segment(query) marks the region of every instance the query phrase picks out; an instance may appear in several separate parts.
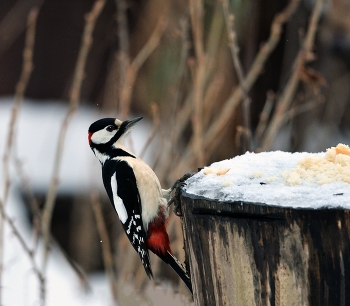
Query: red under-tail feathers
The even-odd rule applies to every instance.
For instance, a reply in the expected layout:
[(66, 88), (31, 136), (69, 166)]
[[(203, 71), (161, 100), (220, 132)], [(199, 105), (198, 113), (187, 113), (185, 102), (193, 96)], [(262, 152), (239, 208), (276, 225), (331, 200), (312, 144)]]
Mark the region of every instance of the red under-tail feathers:
[(148, 226), (148, 237), (146, 241), (147, 246), (149, 250), (150, 250), (163, 260), (163, 261), (171, 266), (171, 267), (183, 281), (192, 294), (192, 287), (190, 278), (186, 271), (181, 264), (172, 253), (170, 246), (170, 242), (169, 237), (166, 231), (166, 220), (164, 214), (159, 214), (156, 219), (151, 222)]

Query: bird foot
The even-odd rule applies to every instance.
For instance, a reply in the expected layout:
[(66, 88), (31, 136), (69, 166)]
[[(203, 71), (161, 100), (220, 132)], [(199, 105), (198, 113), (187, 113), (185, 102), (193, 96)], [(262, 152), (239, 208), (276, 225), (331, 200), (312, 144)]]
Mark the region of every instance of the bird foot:
[(194, 175), (194, 173), (186, 173), (185, 175), (176, 181), (170, 189), (170, 193), (171, 192), (175, 189), (175, 194), (168, 202), (168, 207), (170, 207), (170, 205), (174, 204), (174, 210), (173, 208), (174, 213), (178, 216), (182, 216), (180, 205), (181, 188), (185, 186), (186, 184), (186, 180)]

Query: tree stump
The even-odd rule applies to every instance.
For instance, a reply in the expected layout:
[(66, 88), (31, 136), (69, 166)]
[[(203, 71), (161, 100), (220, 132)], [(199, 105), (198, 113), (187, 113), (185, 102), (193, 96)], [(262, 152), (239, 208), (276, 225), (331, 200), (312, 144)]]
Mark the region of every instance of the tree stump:
[(335, 148), (331, 148), (325, 153), (312, 154), (308, 153), (266, 152), (257, 154), (249, 153), (211, 165), (190, 178), (182, 188), (180, 198), (185, 246), (191, 277), (195, 303), (200, 306), (225, 305), (243, 306), (252, 305), (350, 305), (350, 147), (340, 144)]
[(193, 196), (182, 192), (181, 199), (185, 245), (187, 253), (196, 305), (233, 305), (237, 306), (260, 305), (350, 305), (350, 259), (349, 255), (350, 215), (348, 210), (338, 209), (300, 209), (273, 207), (262, 204), (238, 202), (224, 203)]

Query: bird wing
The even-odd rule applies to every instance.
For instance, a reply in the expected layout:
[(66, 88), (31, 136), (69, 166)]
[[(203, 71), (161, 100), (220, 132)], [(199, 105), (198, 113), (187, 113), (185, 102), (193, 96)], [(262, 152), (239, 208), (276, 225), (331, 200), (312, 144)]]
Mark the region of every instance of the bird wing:
[(132, 168), (127, 161), (119, 159), (114, 159), (106, 162), (103, 167), (102, 172), (104, 185), (110, 200), (118, 215), (126, 234), (132, 245), (139, 255), (148, 277), (153, 277), (152, 273), (149, 254), (146, 244), (146, 232), (143, 225), (142, 218), (142, 212), (141, 199), (138, 190), (135, 176)]

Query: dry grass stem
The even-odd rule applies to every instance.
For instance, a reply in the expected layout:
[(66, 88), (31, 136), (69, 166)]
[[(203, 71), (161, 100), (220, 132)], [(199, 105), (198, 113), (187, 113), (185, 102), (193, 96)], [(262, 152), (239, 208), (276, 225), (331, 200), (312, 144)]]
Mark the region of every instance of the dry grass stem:
[(153, 128), (151, 133), (145, 143), (139, 155), (140, 158), (142, 159), (149, 146), (155, 138), (158, 132), (160, 124), (159, 111), (158, 105), (154, 103), (151, 106), (151, 110), (153, 121)]
[[(41, 212), (39, 206), (39, 204), (31, 188), (30, 184), (30, 180), (29, 178), (24, 171), (22, 164), (19, 158), (15, 157), (15, 163), (16, 171), (21, 182), (21, 185), (25, 195), (29, 204), (29, 208), (32, 214), (32, 219), (34, 231), (34, 245), (36, 246), (39, 240), (38, 239), (40, 235), (41, 231)], [(36, 247), (33, 248), (36, 249)]]
[(226, 78), (225, 77), (221, 72), (217, 72), (213, 79), (208, 85), (206, 89), (203, 105), (204, 110), (203, 115), (203, 121), (205, 125), (209, 125), (212, 117), (212, 114), (215, 113), (215, 107), (217, 107), (217, 104), (215, 102), (220, 100), (220, 96), (222, 89), (225, 85)]
[(6, 214), (4, 207), (4, 202), (0, 200), (0, 213), (3, 220), (5, 220), (10, 227), (13, 233), (19, 242), (24, 251), (25, 254), (29, 257), (33, 271), (36, 274), (41, 285), (40, 287), (43, 291), (44, 287), (43, 285), (45, 281), (44, 277), (37, 265), (34, 256), (35, 253), (28, 246), (25, 240), (15, 225), (13, 220)]
[[(291, 0), (287, 7), (275, 17), (271, 26), (270, 36), (267, 41), (263, 44), (255, 58), (251, 67), (242, 85), (248, 93), (262, 71), (267, 60), (276, 46), (280, 39), (283, 25), (288, 21), (297, 8), (300, 0)], [(212, 126), (208, 130), (204, 136), (204, 141), (205, 147), (209, 147), (211, 142), (218, 137), (220, 137), (220, 134), (231, 119), (232, 114), (243, 97), (244, 94), (240, 86), (233, 91), (233, 92), (225, 104), (218, 118)]]
[[(4, 160), (6, 164), (5, 168), (8, 169), (9, 161), (9, 156), (16, 141), (16, 129), (17, 117), (20, 110), (31, 73), (33, 69), (33, 50), (34, 50), (36, 23), (39, 11), (38, 8), (33, 8), (28, 15), (28, 20), (25, 44), (25, 47), (23, 53), (23, 64), (21, 76), (16, 86), (14, 101), (14, 105), (12, 110), (9, 131), (6, 148), (7, 149)], [(13, 220), (6, 215), (4, 206), (6, 202), (9, 185), (9, 177), (5, 180), (7, 189), (3, 199), (0, 204), (1, 215), (10, 226), (15, 236), (19, 241), (23, 249), (30, 259), (34, 271), (38, 278), (40, 286), (40, 292), (41, 304), (45, 304), (45, 279), (43, 274), (39, 270), (34, 259), (37, 242), (37, 238), (34, 242), (34, 248), (31, 250), (15, 226)], [(16, 169), (21, 181), (22, 186), (29, 200), (30, 208), (33, 214), (33, 223), (37, 233), (36, 238), (39, 233), (41, 216), (38, 204), (29, 185), (29, 179), (25, 174), (18, 158), (14, 158)], [(80, 273), (80, 279), (84, 280), (84, 277)], [(76, 272), (78, 269), (73, 267)]]
[[(33, 226), (35, 230), (35, 234), (33, 246), (33, 256), (37, 249), (38, 237), (41, 231), (40, 224), (41, 226), (41, 213), (38, 202), (34, 195), (30, 185), (29, 177), (25, 174), (20, 160), (17, 157), (15, 162), (17, 173), (21, 181), (22, 188), (27, 196), (30, 210), (33, 215)], [(86, 290), (90, 288), (89, 284), (88, 279), (85, 273), (81, 268), (66, 252), (62, 247), (55, 239), (51, 234), (50, 236), (50, 240), (64, 257), (73, 270), (77, 275), (82, 285)]]
[[(31, 9), (40, 8), (44, 0), (21, 0), (17, 1), (13, 1), (14, 5), (0, 21), (0, 55), (8, 49), (15, 41), (25, 31), (27, 24), (26, 24), (29, 13)], [(5, 6), (1, 8), (4, 10)]]
[[(174, 99), (172, 104), (173, 106), (173, 110), (172, 114), (175, 114), (175, 116), (171, 116), (171, 126), (178, 126), (179, 122), (175, 119), (179, 118), (181, 119), (184, 117), (178, 116), (178, 110), (180, 99), (181, 87), (184, 77), (186, 73), (186, 69), (188, 61), (189, 45), (190, 45), (189, 40), (189, 24), (188, 19), (184, 18), (180, 20), (181, 36), (181, 46), (182, 46), (180, 54), (179, 67), (177, 71), (175, 80), (178, 81), (174, 87), (174, 93), (175, 91)], [(182, 133), (175, 133), (174, 129), (171, 129), (171, 143), (178, 143), (178, 138)], [(190, 111), (189, 110), (187, 119), (181, 121), (183, 122), (187, 122), (190, 115)], [(183, 109), (183, 107), (180, 108)]]
[(93, 191), (91, 194), (91, 203), (94, 213), (96, 220), (98, 230), (102, 245), (102, 250), (103, 260), (105, 268), (109, 282), (112, 296), (115, 304), (117, 304), (117, 282), (115, 273), (115, 269), (111, 250), (111, 246), (104, 218), (102, 212), (101, 208), (101, 204), (99, 200), (97, 192)]
[(119, 99), (118, 97), (119, 102), (122, 101), (122, 91), (125, 83), (126, 77), (126, 72), (130, 62), (129, 49), (129, 38), (128, 29), (127, 25), (126, 4), (125, 0), (116, 0), (117, 15), (118, 33), (119, 51), (117, 57), (118, 67), (116, 67), (118, 71), (118, 91)]
[(237, 35), (234, 26), (234, 15), (231, 10), (229, 6), (228, 0), (222, 0), (223, 12), (226, 24), (227, 34), (228, 32), (228, 40), (233, 62), (234, 67), (239, 81), (239, 85), (243, 94), (242, 113), (242, 128), (244, 129), (242, 141), (238, 147), (242, 147), (243, 152), (251, 150), (251, 139), (250, 116), (250, 110), (248, 94), (246, 89), (244, 86), (244, 73), (243, 68), (241, 62), (239, 58), (239, 48), (237, 40)]
[[(191, 115), (192, 107), (192, 98), (186, 99), (184, 103), (180, 106), (181, 91), (181, 87), (184, 82), (184, 78), (186, 74), (186, 70), (188, 62), (188, 56), (190, 44), (189, 41), (189, 23), (186, 17), (180, 20), (181, 36), (181, 48), (179, 64), (175, 79), (177, 84), (174, 87), (175, 96), (174, 94), (173, 104), (172, 102), (173, 107), (170, 122), (171, 122), (170, 139), (171, 144), (177, 144), (182, 134), (183, 130), (188, 122)], [(162, 153), (168, 156), (172, 159), (176, 154), (175, 150), (175, 146), (171, 145)], [(167, 171), (169, 165), (167, 161), (167, 164), (162, 166), (160, 170)]]
[(52, 214), (57, 193), (57, 189), (59, 181), (59, 170), (60, 168), (66, 133), (71, 119), (78, 107), (80, 98), (80, 92), (81, 86), (85, 73), (85, 66), (88, 54), (93, 40), (92, 36), (96, 21), (102, 10), (105, 4), (106, 0), (96, 0), (91, 10), (86, 17), (86, 21), (82, 37), (82, 40), (75, 69), (73, 81), (70, 93), (70, 99), (69, 108), (60, 130), (58, 142), (55, 155), (53, 172), (45, 203), (42, 219), (42, 232), (44, 240), (44, 253), (42, 265), (43, 273), (45, 274), (48, 259), (50, 236), (50, 231)]
[(206, 56), (204, 51), (203, 40), (203, 4), (201, 0), (190, 0), (190, 14), (195, 53), (196, 57), (196, 61), (193, 67), (193, 104), (194, 106), (192, 118), (193, 135), (192, 140), (193, 152), (201, 165), (204, 161), (202, 136), (203, 134), (203, 115), (202, 117), (203, 110), (204, 88), (206, 77)]
[(271, 90), (267, 92), (267, 96), (266, 101), (264, 105), (264, 107), (260, 115), (260, 117), (258, 125), (256, 129), (255, 136), (257, 142), (260, 142), (261, 138), (263, 135), (266, 129), (268, 122), (270, 116), (272, 111), (275, 99), (275, 93)]
[[(27, 20), (27, 28), (25, 40), (25, 46), (23, 52), (23, 61), (21, 75), (16, 87), (14, 100), (14, 104), (12, 108), (11, 115), (3, 159), (3, 177), (4, 181), (2, 201), (1, 200), (0, 206), (2, 219), (0, 225), (0, 261), (1, 265), (0, 272), (0, 283), (2, 286), (2, 268), (4, 244), (4, 230), (5, 206), (7, 201), (10, 184), (9, 166), (10, 162), (10, 156), (13, 150), (14, 142), (15, 144), (17, 119), (23, 100), (24, 95), (33, 67), (33, 54), (35, 39), (35, 34), (37, 18), (39, 12), (37, 8), (32, 8), (29, 13)], [(41, 285), (44, 278), (40, 278), (39, 281)], [(1, 301), (1, 289), (0, 291), (0, 303)], [(10, 226), (14, 224), (11, 223)]]
[(284, 121), (284, 115), (289, 109), (294, 97), (298, 85), (300, 80), (300, 70), (309, 59), (312, 58), (311, 54), (319, 20), (321, 16), (324, 0), (317, 0), (311, 15), (307, 32), (302, 45), (295, 60), (292, 73), (277, 103), (273, 118), (268, 127), (261, 144), (259, 150), (264, 151), (268, 150), (271, 146), (276, 136)]
[(285, 114), (283, 120), (283, 124), (284, 124), (288, 121), (289, 121), (295, 117), (296, 117), (301, 114), (309, 111), (316, 107), (319, 103), (318, 101), (312, 100), (307, 102), (306, 102), (301, 105), (296, 106), (289, 109)]
[(33, 61), (32, 63), (35, 38), (35, 34), (36, 22), (38, 14), (38, 9), (34, 7), (30, 12), (28, 16), (26, 37), (25, 41), (25, 45), (23, 53), (23, 63), (20, 78), (16, 86), (16, 88), (14, 100), (14, 104), (12, 108), (11, 116), (9, 126), (9, 132), (7, 136), (7, 140), (5, 146), (5, 152), (3, 157), (4, 171), (3, 169), (4, 184), (5, 184), (3, 192), (3, 203), (6, 203), (10, 181), (9, 183), (9, 157), (11, 153), (15, 139), (15, 131), (17, 122), (17, 118), (20, 108), (22, 104), (25, 91), (27, 87), (28, 83), (33, 67)]
[(125, 75), (125, 79), (123, 84), (120, 90), (120, 116), (123, 120), (127, 118), (129, 113), (132, 95), (133, 90), (137, 75), (139, 70), (145, 62), (157, 47), (164, 32), (167, 26), (167, 23), (165, 17), (161, 17), (158, 22), (153, 32), (147, 42), (130, 63), (128, 63)]
[[(285, 9), (281, 13), (277, 14), (272, 23), (269, 37), (267, 41), (263, 44), (255, 58), (252, 65), (242, 83), (248, 93), (251, 88), (257, 79), (262, 71), (267, 60), (276, 46), (280, 39), (283, 25), (289, 20), (296, 10), (299, 4), (300, 0), (291, 0)], [(203, 145), (208, 155), (215, 149), (214, 142), (217, 143), (221, 140), (224, 134), (223, 132), (228, 122), (232, 120), (232, 116), (238, 105), (244, 96), (241, 85), (234, 90), (221, 109), (221, 112), (213, 123), (204, 134)], [(195, 160), (193, 152), (190, 147), (182, 158), (177, 168), (177, 172), (178, 176), (187, 171), (189, 165), (193, 165), (194, 160)]]

